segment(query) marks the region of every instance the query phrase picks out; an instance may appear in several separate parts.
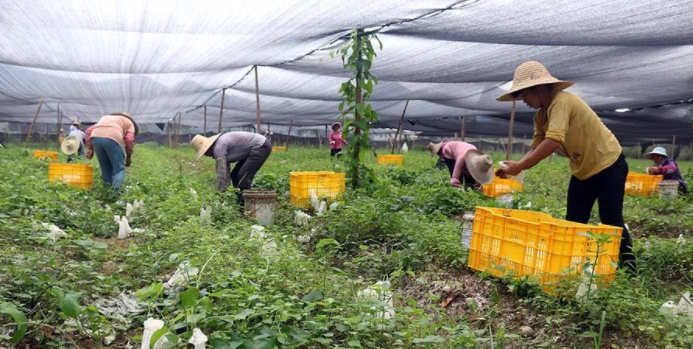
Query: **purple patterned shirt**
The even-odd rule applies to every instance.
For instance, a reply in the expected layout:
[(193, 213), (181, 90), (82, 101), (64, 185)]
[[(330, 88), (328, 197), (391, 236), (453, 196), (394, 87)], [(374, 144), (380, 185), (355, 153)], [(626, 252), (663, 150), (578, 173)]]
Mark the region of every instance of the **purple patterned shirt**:
[(247, 157), (250, 153), (251, 149), (262, 146), (266, 140), (266, 138), (258, 133), (240, 132), (228, 132), (221, 135), (215, 142), (213, 150), (213, 159), (226, 158), (227, 162), (237, 162)]

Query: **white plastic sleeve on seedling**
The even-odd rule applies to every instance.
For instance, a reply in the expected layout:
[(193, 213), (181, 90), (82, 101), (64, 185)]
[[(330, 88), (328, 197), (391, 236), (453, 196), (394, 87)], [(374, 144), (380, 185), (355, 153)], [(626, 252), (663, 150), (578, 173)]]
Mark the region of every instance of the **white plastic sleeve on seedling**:
[(206, 335), (198, 328), (194, 328), (193, 333), (188, 343), (192, 344), (194, 347), (194, 349), (205, 349), (205, 343), (206, 345), (208, 339)]
[[(376, 315), (385, 319), (391, 319), (395, 317), (394, 300), (393, 294), (390, 290), (390, 285), (389, 281), (378, 281), (377, 283), (362, 290), (357, 293), (357, 298), (363, 300), (376, 300), (384, 303), (383, 310), (376, 313)], [(372, 307), (374, 311), (377, 307)]]
[(190, 188), (189, 191), (190, 194), (194, 196), (197, 196), (197, 193), (195, 189), (194, 188)]
[(693, 317), (693, 305), (690, 296), (690, 292), (686, 292), (681, 298), (675, 310), (675, 313), (688, 315), (689, 317)]
[(41, 224), (44, 228), (48, 230), (48, 233), (45, 235), (54, 242), (61, 238), (63, 238), (67, 237), (67, 234), (61, 229), (55, 225), (53, 224), (41, 223)]
[(311, 189), (310, 194), (310, 201), (311, 205), (315, 211), (318, 211), (320, 202), (319, 202), (318, 198), (314, 189)]
[(129, 224), (127, 217), (114, 216), (114, 219), (119, 223), (118, 239), (125, 239), (131, 236), (132, 232), (132, 230)]
[(210, 206), (206, 206), (202, 208), (200, 212), (200, 217), (205, 220), (209, 220), (211, 217), (212, 212), (212, 208)]
[(142, 338), (142, 342), (141, 349), (149, 349), (151, 340), (154, 333), (158, 330), (164, 327), (164, 322), (161, 320), (150, 318), (144, 322), (144, 330)]
[(680, 244), (685, 244), (686, 241), (684, 237), (683, 238), (683, 234), (680, 234), (678, 238), (677, 239), (677, 243)]
[(131, 217), (133, 212), (133, 208), (132, 204), (128, 203), (127, 202), (126, 209), (126, 217)]
[(325, 201), (323, 201), (319, 203), (319, 206), (317, 210), (317, 216), (322, 216), (326, 210), (327, 208), (327, 202)]
[(176, 271), (167, 283), (170, 287), (177, 284), (186, 285), (191, 276), (192, 277), (198, 275), (199, 269), (191, 266), (189, 262), (185, 262), (181, 263)]
[(264, 232), (265, 228), (262, 226), (258, 225), (255, 225), (251, 226), (251, 238), (256, 239), (254, 240), (264, 241), (265, 237), (266, 236)]
[(296, 211), (295, 212), (295, 224), (298, 226), (308, 225), (308, 221), (311, 217), (311, 216), (299, 210), (298, 210)]
[(596, 296), (597, 290), (597, 286), (593, 278), (590, 284), (590, 278), (593, 273), (592, 267), (587, 267), (584, 271), (581, 278), (582, 280), (580, 284), (576, 293), (576, 298), (581, 298), (587, 296), (589, 290), (589, 298)]

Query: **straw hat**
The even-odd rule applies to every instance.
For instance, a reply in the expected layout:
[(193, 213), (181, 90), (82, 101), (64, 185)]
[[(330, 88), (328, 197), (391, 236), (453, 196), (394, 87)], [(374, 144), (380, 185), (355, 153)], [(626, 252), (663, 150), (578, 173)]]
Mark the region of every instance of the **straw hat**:
[(668, 158), (668, 156), (665, 148), (661, 147), (655, 147), (652, 151), (645, 154), (644, 155), (645, 158), (650, 159), (652, 158), (652, 155), (660, 155)]
[(77, 126), (81, 125), (80, 124), (78, 120), (76, 118), (74, 121), (73, 119), (72, 125)]
[(214, 143), (221, 134), (217, 134), (209, 138), (201, 135), (196, 135), (190, 143), (191, 147), (196, 151), (196, 158), (199, 160), (207, 151)]
[(339, 126), (341, 129), (341, 123), (339, 122), (335, 122), (331, 124), (330, 128), (333, 129), (335, 125)]
[(558, 90), (566, 89), (574, 84), (572, 81), (565, 81), (559, 80), (552, 76), (546, 68), (541, 63), (534, 61), (530, 61), (521, 64), (515, 71), (512, 86), (509, 91), (497, 98), (498, 101), (505, 101), (520, 100), (519, 96), (512, 96), (517, 92), (524, 89), (538, 85), (553, 84), (554, 88)]
[(494, 174), (493, 167), (493, 161), (491, 157), (475, 149), (470, 149), (465, 156), (465, 165), (472, 176), (479, 184), (488, 184), (492, 182)]
[(442, 147), (443, 146), (443, 142), (435, 143), (429, 142), (428, 146), (427, 144), (427, 149), (431, 152), (430, 156), (432, 157), (436, 156)]
[(79, 149), (81, 141), (77, 137), (73, 136), (68, 136), (62, 141), (61, 145), (61, 149), (64, 154), (68, 155), (72, 155), (76, 153)]
[(136, 136), (139, 132), (139, 128), (137, 124), (133, 118), (129, 113), (125, 112), (115, 112), (110, 114), (111, 115), (118, 115), (123, 116), (127, 118), (133, 123), (135, 130), (135, 134)]

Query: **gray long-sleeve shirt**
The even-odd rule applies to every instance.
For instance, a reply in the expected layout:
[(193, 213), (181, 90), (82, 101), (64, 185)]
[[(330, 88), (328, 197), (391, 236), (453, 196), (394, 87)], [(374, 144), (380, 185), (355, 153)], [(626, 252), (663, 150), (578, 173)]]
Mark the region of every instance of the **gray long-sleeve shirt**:
[(213, 156), (216, 161), (217, 189), (224, 191), (228, 187), (230, 180), (229, 163), (240, 161), (248, 157), (252, 149), (263, 145), (267, 139), (263, 136), (255, 133), (243, 132), (229, 132), (221, 135), (215, 142), (213, 150)]

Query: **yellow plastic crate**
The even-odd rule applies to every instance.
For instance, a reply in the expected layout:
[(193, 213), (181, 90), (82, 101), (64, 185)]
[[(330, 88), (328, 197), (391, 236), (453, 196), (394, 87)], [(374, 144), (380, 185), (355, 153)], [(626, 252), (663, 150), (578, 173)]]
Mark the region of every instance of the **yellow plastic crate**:
[(272, 146), (272, 152), (285, 152), (286, 150), (286, 146)]
[(82, 164), (67, 164), (51, 163), (49, 166), (48, 176), (49, 174), (49, 182), (63, 182), (71, 186), (83, 189), (91, 189), (93, 182), (93, 166)]
[(625, 188), (625, 193), (629, 195), (643, 196), (647, 196), (656, 195), (658, 192), (658, 183), (663, 180), (663, 175), (657, 175), (641, 174), (633, 172), (629, 172), (627, 178)]
[(56, 152), (50, 151), (36, 150), (32, 153), (35, 159), (44, 160), (48, 160), (57, 161), (58, 159), (58, 153)]
[(523, 185), (514, 180), (510, 179), (505, 179), (498, 177), (494, 177), (492, 183), (487, 185), (483, 185), (483, 191), (486, 196), (491, 197), (498, 197), (498, 196), (515, 192), (523, 192)]
[(581, 267), (589, 260), (593, 264), (597, 249), (597, 243), (580, 233), (608, 234), (612, 236), (611, 241), (603, 245), (594, 271), (601, 281), (609, 281), (614, 279), (618, 259), (622, 228), (604, 225), (594, 226), (556, 219), (547, 214), (527, 211), (496, 208), (477, 207), (469, 255), (468, 266), (474, 270), (485, 271), (497, 276), (511, 275), (533, 277), (544, 287), (544, 291), (550, 293), (553, 285), (567, 275), (581, 273)]
[(403, 166), (403, 156), (401, 155), (378, 155), (377, 158), (377, 164), (380, 165), (388, 165)]
[(345, 173), (336, 173), (329, 171), (319, 171), (317, 172), (290, 172), (290, 202), (301, 207), (307, 207), (310, 203), (311, 192), (314, 191), (318, 198), (323, 199), (336, 200), (345, 190)]

